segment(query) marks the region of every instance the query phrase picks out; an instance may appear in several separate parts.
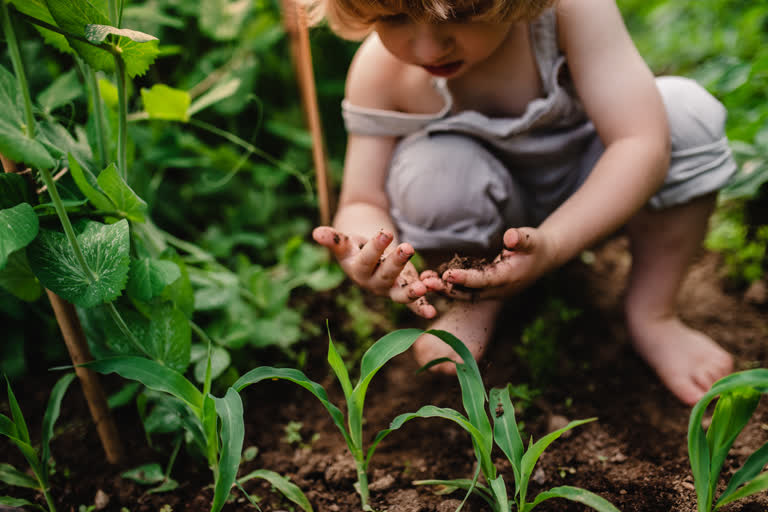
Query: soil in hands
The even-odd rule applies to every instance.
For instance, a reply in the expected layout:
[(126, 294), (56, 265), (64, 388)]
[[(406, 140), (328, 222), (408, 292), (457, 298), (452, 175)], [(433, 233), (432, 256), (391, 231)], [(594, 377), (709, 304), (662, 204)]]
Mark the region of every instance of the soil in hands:
[[(479, 367), (488, 387), (531, 382), (528, 369), (515, 350), (524, 326), (531, 322), (539, 304), (552, 294), (552, 284), (569, 305), (583, 311), (560, 344), (554, 380), (539, 388), (540, 394), (517, 418), (524, 422), (524, 437), (537, 439), (570, 420), (595, 417), (599, 420), (579, 427), (555, 442), (544, 454), (534, 472), (529, 496), (561, 484), (582, 487), (601, 495), (626, 512), (695, 512), (695, 494), (687, 457), (686, 433), (690, 408), (675, 400), (631, 348), (619, 304), (629, 264), (626, 239), (618, 238), (596, 249), (594, 263), (573, 262), (508, 305), (500, 317), (493, 342)], [(210, 509), (212, 475), (203, 462), (182, 451), (171, 475), (181, 486), (169, 493), (149, 494), (147, 488), (120, 477), (121, 472), (150, 462), (167, 463), (171, 440), (158, 435), (149, 447), (133, 406), (115, 411), (119, 429), (126, 446), (126, 459), (119, 467), (105, 463), (95, 429), (77, 385), (73, 385), (65, 400), (52, 450), (57, 462), (51, 489), (60, 510), (69, 512), (98, 502), (102, 510), (144, 512), (165, 510), (202, 512)], [(291, 383), (269, 381), (249, 388), (243, 393), (246, 421), (246, 446), (258, 446), (258, 456), (241, 466), (241, 476), (257, 468), (271, 469), (290, 477), (307, 495), (317, 512), (359, 512), (359, 499), (353, 489), (355, 470), (343, 439), (321, 404), (306, 391)], [(432, 488), (412, 485), (415, 479), (472, 478), (475, 461), (470, 438), (460, 427), (441, 419), (416, 419), (381, 442), (370, 469), (372, 507), (389, 512), (453, 512), (463, 494), (435, 495)], [(768, 366), (768, 306), (738, 290), (724, 290), (717, 254), (702, 253), (683, 287), (680, 299), (683, 320), (714, 338), (735, 356), (738, 370)], [(455, 378), (414, 373), (418, 366), (406, 352), (384, 367), (371, 382), (365, 410), (365, 435), (368, 442), (397, 415), (430, 404), (462, 410), (459, 388)], [(57, 376), (42, 370), (14, 386), (31, 425), (33, 439), (39, 439), (39, 424), (50, 387)], [(768, 408), (764, 402), (733, 446), (724, 470), (728, 478), (768, 437)], [(309, 352), (304, 372), (327, 388), (333, 402), (343, 407), (343, 396), (326, 363), (327, 337), (322, 333), (302, 346)], [(314, 296), (312, 321), (324, 325), (326, 316), (335, 339), (342, 343), (352, 337), (340, 327), (348, 320), (334, 303), (333, 292)], [(259, 506), (266, 511), (299, 510), (261, 481), (246, 482), (245, 488), (260, 498)], [(768, 509), (768, 497), (760, 495), (721, 508), (725, 512), (762, 512)], [(543, 512), (588, 510), (582, 505), (552, 499), (536, 507)], [(26, 468), (17, 450), (4, 440), (0, 440), (0, 459)], [(286, 424), (301, 421), (302, 444), (284, 441)], [(510, 486), (513, 474), (502, 453), (495, 451), (495, 461)], [(238, 492), (224, 511), (254, 510)], [(0, 486), (0, 494), (40, 500), (34, 494)], [(489, 510), (483, 502), (472, 498), (464, 510), (483, 512)], [(117, 378), (104, 379), (113, 391), (120, 384)], [(412, 316), (403, 316), (407, 327), (418, 325)], [(461, 257), (450, 265), (477, 264)], [(8, 404), (0, 404), (0, 412), (8, 414)]]

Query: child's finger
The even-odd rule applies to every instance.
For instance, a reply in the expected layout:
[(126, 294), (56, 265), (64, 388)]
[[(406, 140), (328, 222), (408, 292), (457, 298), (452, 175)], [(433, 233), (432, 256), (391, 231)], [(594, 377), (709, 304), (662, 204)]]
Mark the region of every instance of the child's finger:
[(469, 269), (455, 269), (447, 270), (443, 275), (443, 280), (455, 287), (457, 285), (469, 288), (485, 288), (497, 286), (499, 285), (496, 278), (496, 274), (488, 267), (481, 270)]
[(393, 239), (393, 235), (382, 230), (364, 244), (357, 258), (358, 265), (363, 268), (363, 272), (367, 275), (372, 275), (380, 264), (383, 252)]
[(503, 238), (504, 246), (509, 250), (513, 250), (519, 252), (532, 252), (535, 247), (535, 230), (528, 228), (509, 228), (504, 234)]
[(433, 305), (429, 303), (425, 297), (421, 297), (416, 300), (412, 302), (408, 303), (408, 307), (416, 314), (426, 319), (430, 319), (434, 318), (437, 314), (437, 310)]
[(342, 259), (346, 257), (350, 254), (351, 244), (349, 237), (344, 234), (339, 232), (333, 228), (328, 226), (321, 226), (315, 228), (312, 233), (313, 239), (318, 243), (330, 249), (337, 259)]
[(386, 256), (375, 271), (374, 275), (375, 279), (381, 281), (380, 285), (387, 286), (391, 286), (394, 281), (414, 254), (414, 250), (410, 244), (402, 243), (393, 251)]
[(400, 276), (390, 290), (390, 298), (395, 302), (403, 304), (408, 304), (413, 302), (426, 294), (428, 290), (427, 286), (422, 282), (418, 280), (409, 281)]

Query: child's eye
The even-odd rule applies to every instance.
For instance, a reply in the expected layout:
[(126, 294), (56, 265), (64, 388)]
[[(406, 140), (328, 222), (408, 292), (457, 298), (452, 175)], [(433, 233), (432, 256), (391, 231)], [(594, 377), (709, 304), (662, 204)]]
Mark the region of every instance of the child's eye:
[(409, 21), (408, 15), (404, 13), (395, 14), (382, 16), (381, 15), (378, 19), (380, 22), (390, 24), (403, 24)]

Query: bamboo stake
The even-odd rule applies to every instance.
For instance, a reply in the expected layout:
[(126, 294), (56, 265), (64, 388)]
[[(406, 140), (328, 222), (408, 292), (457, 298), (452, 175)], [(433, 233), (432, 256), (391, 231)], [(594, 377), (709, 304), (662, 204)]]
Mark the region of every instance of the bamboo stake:
[(303, 8), (293, 0), (281, 0), (283, 8), (283, 22), (290, 39), (294, 67), (300, 91), (302, 106), (310, 131), (313, 143), (313, 160), (315, 165), (321, 224), (330, 225), (332, 215), (328, 177), (327, 162), (323, 132), (319, 113), (309, 37), (309, 31), (305, 12)]
[[(82, 387), (91, 414), (96, 426), (108, 463), (117, 464), (123, 456), (124, 450), (114, 421), (108, 407), (106, 396), (96, 373), (79, 365), (92, 360), (83, 330), (74, 307), (49, 290), (46, 290), (64, 340)], [(16, 172), (16, 166), (14, 162), (0, 155), (0, 160), (5, 171), (9, 173)]]

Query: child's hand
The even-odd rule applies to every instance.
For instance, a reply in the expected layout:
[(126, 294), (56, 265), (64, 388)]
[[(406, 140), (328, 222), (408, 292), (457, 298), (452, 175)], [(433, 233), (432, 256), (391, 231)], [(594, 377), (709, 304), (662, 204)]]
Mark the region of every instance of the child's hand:
[(554, 266), (555, 246), (540, 229), (529, 228), (511, 228), (504, 233), (505, 248), (492, 262), (481, 269), (448, 269), (440, 276), (434, 271), (423, 272), (421, 278), (430, 290), (441, 293), (453, 298), (469, 300), (478, 299), (501, 298), (517, 293), (529, 285)]
[(322, 226), (313, 230), (313, 237), (316, 242), (330, 249), (339, 262), (342, 269), (358, 285), (379, 295), (386, 295), (396, 302), (406, 304), (413, 312), (425, 318), (432, 318), (437, 314), (436, 310), (424, 296), (428, 290), (426, 285), (420, 280), (417, 272), (410, 260), (415, 251), (410, 244), (403, 243), (383, 254), (393, 240), (393, 235), (382, 230), (374, 237), (368, 240), (360, 236), (343, 234), (330, 227)]

